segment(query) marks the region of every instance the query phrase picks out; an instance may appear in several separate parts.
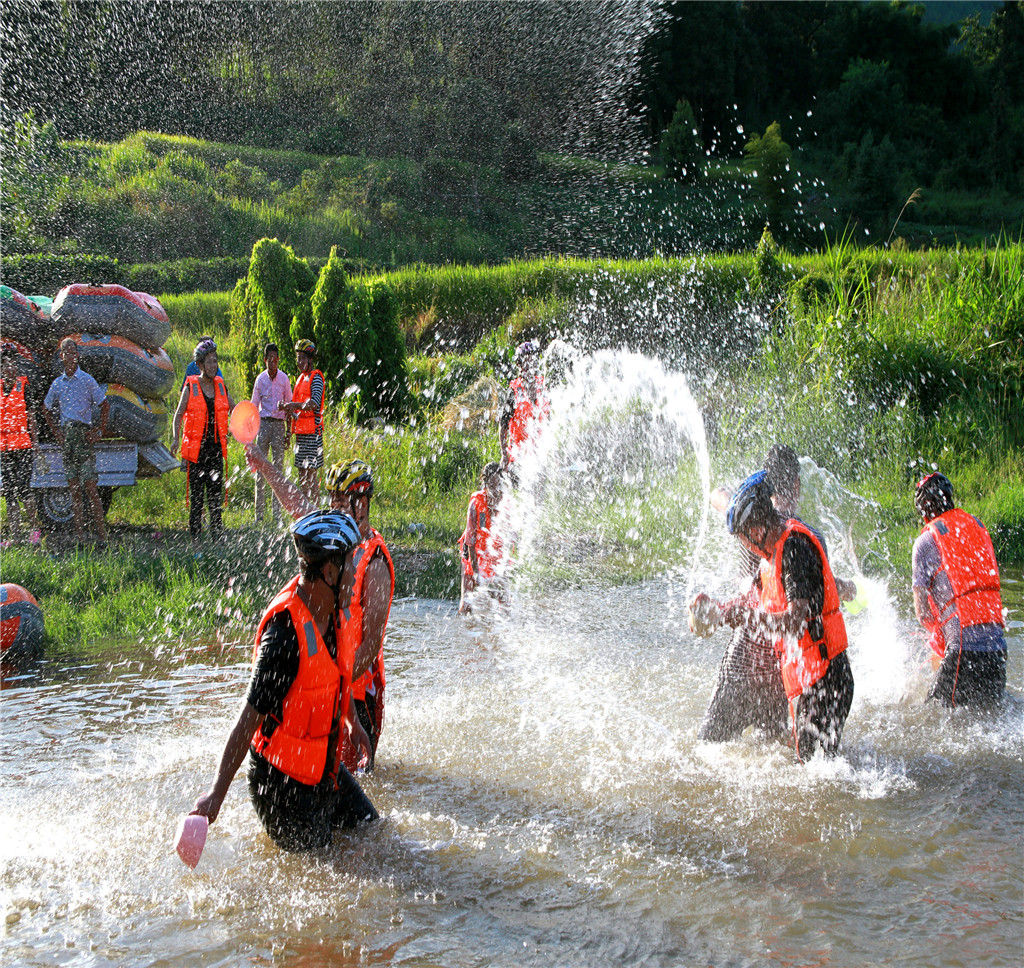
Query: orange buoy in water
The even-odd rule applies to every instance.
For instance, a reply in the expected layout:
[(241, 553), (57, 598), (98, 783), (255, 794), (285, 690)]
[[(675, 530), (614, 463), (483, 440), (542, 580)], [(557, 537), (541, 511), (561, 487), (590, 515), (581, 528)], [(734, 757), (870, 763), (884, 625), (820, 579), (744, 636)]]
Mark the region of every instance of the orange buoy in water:
[(44, 633), (44, 623), (43, 614), (35, 598), (24, 587), (11, 583), (0, 584), (0, 657), (4, 663), (18, 666), (36, 657), (41, 651)]

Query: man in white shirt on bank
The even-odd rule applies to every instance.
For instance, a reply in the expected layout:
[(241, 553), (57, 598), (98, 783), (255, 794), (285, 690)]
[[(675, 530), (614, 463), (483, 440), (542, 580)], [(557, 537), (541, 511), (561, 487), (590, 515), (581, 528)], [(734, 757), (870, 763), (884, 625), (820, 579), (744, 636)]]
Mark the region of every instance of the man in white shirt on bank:
[[(279, 367), (279, 349), (275, 343), (267, 343), (264, 350), (265, 370), (258, 375), (254, 384), (251, 401), (259, 410), (260, 424), (255, 446), (283, 473), (285, 452), (290, 438), (288, 411), (279, 408), (279, 403), (289, 403), (292, 399), (292, 390), (288, 377)], [(265, 506), (267, 489), (262, 475), (256, 475), (255, 518), (257, 525), (262, 522)], [(271, 494), (272, 519), (276, 524), (281, 522), (281, 510), (277, 497)]]

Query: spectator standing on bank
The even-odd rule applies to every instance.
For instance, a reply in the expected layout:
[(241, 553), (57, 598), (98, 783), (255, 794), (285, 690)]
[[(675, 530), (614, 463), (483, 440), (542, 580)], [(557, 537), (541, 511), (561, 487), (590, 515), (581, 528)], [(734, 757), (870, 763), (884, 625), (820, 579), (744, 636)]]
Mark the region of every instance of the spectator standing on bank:
[[(80, 544), (86, 541), (84, 502), (87, 498), (91, 509), (99, 547), (104, 547), (106, 542), (103, 507), (98, 492), (94, 443), (101, 438), (106, 429), (109, 407), (105, 392), (90, 374), (80, 369), (78, 345), (68, 336), (60, 343), (60, 356), (65, 371), (53, 381), (44, 399), (44, 416), (54, 437), (61, 446), (64, 472), (68, 482), (77, 537)], [(93, 407), (100, 407), (99, 426), (93, 427)]]
[(0, 483), (7, 506), (8, 522), (12, 536), (20, 536), (19, 504), (23, 505), (33, 532), (32, 541), (37, 544), (39, 537), (35, 500), (31, 488), (31, 479), (34, 450), (38, 443), (35, 420), (26, 399), (29, 383), (28, 378), (17, 371), (18, 352), (14, 343), (5, 340), (0, 346), (0, 358), (2, 362), (2, 384), (0, 388)]
[(318, 471), (324, 465), (323, 414), (325, 406), (325, 386), (323, 373), (313, 365), (317, 352), (316, 346), (309, 340), (300, 338), (295, 344), (296, 364), (299, 372), (290, 402), (279, 404), (280, 409), (291, 417), (291, 431), (295, 438), (295, 450), (294, 463), (299, 475), (299, 486), (309, 502), (315, 505), (318, 493)]
[[(283, 473), (285, 452), (288, 446), (291, 430), (289, 417), (281, 405), (292, 401), (291, 385), (287, 375), (279, 367), (279, 349), (276, 343), (267, 343), (264, 350), (265, 369), (256, 377), (250, 401), (258, 408), (260, 422), (256, 445), (262, 454), (272, 460), (273, 466)], [(255, 518), (257, 525), (262, 522), (266, 503), (267, 489), (262, 475), (256, 475), (255, 492)], [(281, 517), (280, 504), (276, 496), (270, 493), (272, 520), (279, 524)]]

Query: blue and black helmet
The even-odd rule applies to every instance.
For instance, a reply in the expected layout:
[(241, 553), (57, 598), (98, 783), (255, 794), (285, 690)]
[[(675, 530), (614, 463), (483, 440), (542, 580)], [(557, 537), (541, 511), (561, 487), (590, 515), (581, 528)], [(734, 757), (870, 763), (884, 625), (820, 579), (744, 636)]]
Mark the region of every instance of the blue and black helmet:
[(309, 562), (318, 562), (339, 555), (347, 554), (361, 542), (357, 524), (350, 516), (339, 512), (323, 511), (315, 511), (298, 519), (291, 529), (292, 538), (299, 556)]
[(751, 475), (740, 484), (729, 503), (726, 516), (727, 528), (730, 534), (746, 533), (751, 526), (766, 523), (774, 509), (771, 500), (772, 488), (767, 471), (761, 470)]

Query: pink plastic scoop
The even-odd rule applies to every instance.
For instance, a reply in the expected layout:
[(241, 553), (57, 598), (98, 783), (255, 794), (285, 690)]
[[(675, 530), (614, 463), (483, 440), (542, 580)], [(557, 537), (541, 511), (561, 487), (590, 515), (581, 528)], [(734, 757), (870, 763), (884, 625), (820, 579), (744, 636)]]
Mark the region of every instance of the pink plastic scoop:
[(206, 841), (209, 823), (205, 816), (190, 814), (182, 818), (178, 826), (176, 838), (176, 851), (184, 863), (190, 868), (194, 869), (198, 863)]

